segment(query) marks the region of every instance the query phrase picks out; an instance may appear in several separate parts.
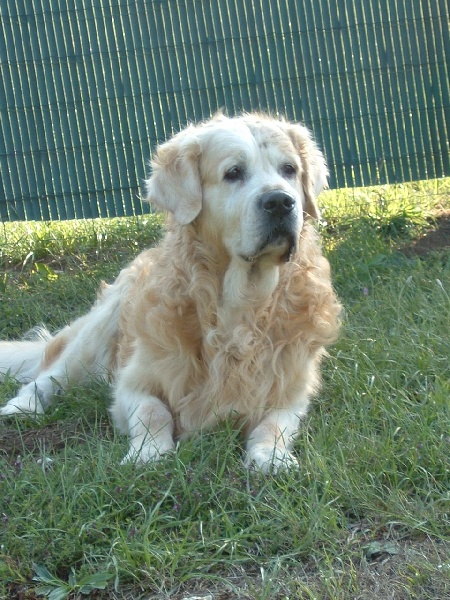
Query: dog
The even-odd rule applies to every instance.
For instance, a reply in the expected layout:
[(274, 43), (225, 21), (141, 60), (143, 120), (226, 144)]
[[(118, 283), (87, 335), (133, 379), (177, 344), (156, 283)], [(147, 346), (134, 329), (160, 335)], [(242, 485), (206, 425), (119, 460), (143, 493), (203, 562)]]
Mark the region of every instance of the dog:
[(56, 393), (97, 376), (108, 378), (113, 387), (112, 418), (118, 429), (130, 437), (130, 448), (123, 462), (150, 463), (173, 451), (177, 441), (228, 418), (246, 437), (244, 465), (268, 473), (299, 465), (291, 449), (311, 398), (320, 385), (319, 367), (327, 346), (336, 340), (339, 331), (341, 306), (332, 286), (329, 263), (323, 255), (313, 221), (320, 216), (316, 198), (328, 180), (325, 159), (305, 126), (261, 114), (246, 114), (230, 118), (220, 114), (205, 122), (185, 128), (157, 148), (145, 186), (145, 200), (167, 214), (166, 233), (158, 246), (145, 250), (121, 272), (112, 286), (104, 284), (92, 309), (53, 336), (41, 328), (33, 340), (0, 342), (0, 373), (12, 375), (23, 384), (17, 395), (1, 408), (1, 416), (44, 412)]

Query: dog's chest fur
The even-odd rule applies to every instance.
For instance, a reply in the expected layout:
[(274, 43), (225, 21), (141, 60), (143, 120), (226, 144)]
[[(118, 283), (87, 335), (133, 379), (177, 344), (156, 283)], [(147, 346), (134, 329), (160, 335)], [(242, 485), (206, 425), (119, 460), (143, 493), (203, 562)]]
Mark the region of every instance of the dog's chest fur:
[[(222, 273), (198, 247), (181, 243), (179, 237), (170, 240), (171, 253), (165, 247), (153, 250), (152, 267), (149, 271), (139, 267), (139, 257), (134, 267), (136, 272), (123, 315), (122, 331), (127, 332), (122, 344), (130, 348), (139, 346), (146, 351), (138, 353), (146, 357), (145, 376), (148, 391), (164, 399), (178, 418), (180, 431), (189, 430), (212, 423), (226, 414), (235, 412), (244, 417), (264, 410), (268, 407), (281, 406), (292, 388), (304, 385), (297, 364), (308, 362), (314, 372), (320, 359), (323, 344), (335, 335), (338, 306), (330, 282), (327, 262), (321, 255), (314, 232), (306, 227), (296, 259), (306, 262), (301, 268), (293, 262), (280, 267), (273, 289), (265, 292), (266, 283), (256, 286), (257, 268), (247, 265), (242, 273), (231, 272), (229, 267)], [(329, 303), (329, 319), (317, 318)], [(123, 353), (126, 362), (132, 358), (132, 350)], [(234, 289), (230, 297), (224, 297), (224, 289)], [(224, 280), (232, 275), (236, 280), (232, 285)], [(307, 379), (314, 381), (310, 371)]]

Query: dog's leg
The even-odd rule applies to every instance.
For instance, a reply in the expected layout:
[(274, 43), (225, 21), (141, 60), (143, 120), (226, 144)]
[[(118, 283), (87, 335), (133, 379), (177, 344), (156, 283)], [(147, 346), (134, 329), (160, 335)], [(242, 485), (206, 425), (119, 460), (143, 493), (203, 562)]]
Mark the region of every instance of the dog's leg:
[(50, 403), (51, 399), (57, 388), (56, 381), (50, 377), (41, 375), (35, 380), (23, 386), (19, 391), (18, 395), (10, 400), (6, 405), (0, 408), (0, 416), (9, 416), (17, 414), (42, 414)]
[(86, 362), (86, 350), (90, 341), (84, 336), (80, 335), (74, 337), (58, 357), (48, 367), (41, 370), (33, 381), (23, 386), (16, 397), (9, 400), (7, 404), (0, 409), (0, 415), (6, 416), (23, 413), (42, 414), (49, 405), (56, 392), (67, 389), (68, 385), (73, 382), (82, 383), (90, 373), (94, 372), (91, 362), (91, 355)]
[(123, 380), (118, 383), (115, 393), (115, 401), (110, 410), (114, 423), (122, 433), (130, 435), (130, 448), (122, 463), (134, 462), (145, 463), (158, 460), (166, 453), (174, 449), (175, 445), (173, 437), (174, 425), (171, 413), (161, 400), (154, 396), (147, 393), (134, 390)]
[(89, 373), (88, 368), (82, 361), (82, 351), (86, 349), (86, 340), (75, 337), (55, 361), (41, 371), (34, 380), (20, 388), (19, 393), (4, 406), (0, 408), (0, 415), (7, 416), (18, 414), (42, 414), (50, 404), (55, 393), (66, 389), (71, 382), (81, 383)]
[(292, 444), (298, 431), (301, 419), (306, 412), (307, 404), (299, 404), (294, 408), (271, 410), (254, 429), (250, 431), (247, 442), (245, 466), (249, 468), (255, 467), (265, 473), (283, 470), (294, 467), (298, 468), (298, 462), (291, 452)]
[(55, 393), (66, 389), (72, 383), (82, 384), (91, 376), (95, 375), (105, 378), (114, 364), (120, 305), (120, 287), (111, 286), (104, 289), (103, 298), (94, 305), (90, 312), (76, 320), (69, 326), (59, 332), (54, 338), (50, 338), (41, 349), (42, 359), (31, 382), (21, 388), (17, 396), (0, 409), (0, 415), (6, 416), (25, 413), (38, 414), (43, 413), (50, 404)]

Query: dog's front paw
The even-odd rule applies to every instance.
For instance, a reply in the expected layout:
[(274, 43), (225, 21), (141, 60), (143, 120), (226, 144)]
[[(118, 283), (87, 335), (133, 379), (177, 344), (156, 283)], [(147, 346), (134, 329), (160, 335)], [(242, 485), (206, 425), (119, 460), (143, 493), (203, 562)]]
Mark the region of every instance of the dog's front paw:
[(128, 452), (121, 462), (121, 464), (130, 464), (143, 465), (149, 463), (158, 461), (165, 457), (170, 452), (174, 451), (175, 445), (172, 439), (170, 440), (164, 440), (164, 442), (153, 440), (139, 445), (132, 443)]
[(0, 416), (27, 415), (38, 415), (44, 413), (44, 409), (37, 393), (33, 391), (33, 393), (20, 394), (16, 397), (8, 401), (6, 405), (0, 408)]
[(244, 463), (247, 468), (252, 468), (260, 471), (265, 474), (270, 473), (275, 473), (286, 470), (299, 468), (299, 462), (292, 453), (285, 448), (274, 447), (269, 445), (257, 444), (248, 449)]

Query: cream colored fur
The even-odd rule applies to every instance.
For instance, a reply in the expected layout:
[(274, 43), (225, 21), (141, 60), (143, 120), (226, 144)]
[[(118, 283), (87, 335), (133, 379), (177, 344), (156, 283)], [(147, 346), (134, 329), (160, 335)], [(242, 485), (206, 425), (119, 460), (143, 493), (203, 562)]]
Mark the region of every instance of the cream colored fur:
[[(310, 221), (319, 215), (316, 197), (326, 183), (327, 171), (323, 158), (305, 127), (256, 114), (230, 119), (221, 115), (202, 124), (189, 127), (158, 148), (146, 186), (146, 199), (168, 213), (167, 232), (158, 247), (142, 252), (110, 286), (104, 286), (92, 310), (53, 337), (41, 333), (38, 341), (0, 342), (0, 373), (8, 371), (27, 384), (0, 411), (3, 415), (44, 411), (57, 391), (97, 374), (110, 379), (115, 399), (110, 411), (116, 426), (130, 437), (130, 449), (124, 460), (154, 461), (175, 447), (175, 441), (227, 418), (234, 419), (247, 438), (245, 463), (269, 472), (297, 464), (291, 449), (299, 424), (319, 383), (319, 367), (325, 348), (338, 334), (340, 306), (332, 288), (329, 265), (321, 252), (316, 232)], [(288, 208), (273, 209), (266, 199), (285, 198)]]

